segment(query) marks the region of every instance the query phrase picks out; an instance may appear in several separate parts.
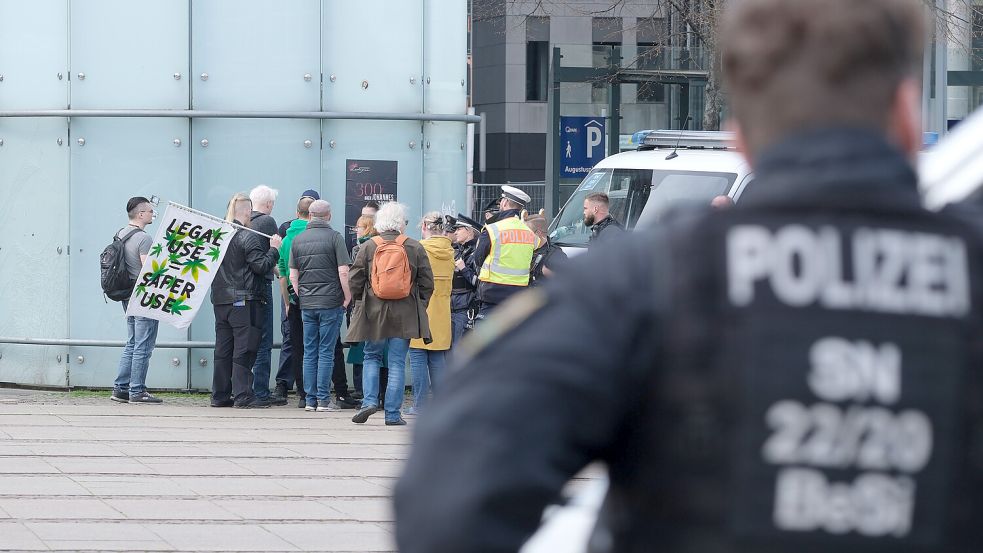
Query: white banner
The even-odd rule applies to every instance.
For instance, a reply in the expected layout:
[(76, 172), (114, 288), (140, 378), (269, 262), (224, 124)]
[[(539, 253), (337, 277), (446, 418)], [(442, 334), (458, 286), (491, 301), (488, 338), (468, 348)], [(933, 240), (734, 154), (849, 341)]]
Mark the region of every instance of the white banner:
[(126, 315), (156, 319), (178, 328), (187, 328), (196, 315), (219, 268), (230, 243), (237, 230), (233, 225), (218, 218), (175, 203), (170, 202), (163, 216), (152, 246), (130, 298)]

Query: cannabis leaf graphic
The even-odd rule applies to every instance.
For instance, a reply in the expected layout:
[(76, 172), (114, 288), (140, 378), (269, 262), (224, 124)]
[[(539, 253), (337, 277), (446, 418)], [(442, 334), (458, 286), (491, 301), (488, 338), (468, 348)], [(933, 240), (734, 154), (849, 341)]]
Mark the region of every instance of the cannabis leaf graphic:
[(167, 265), (168, 261), (164, 260), (162, 263), (158, 264), (156, 260), (152, 260), (152, 267), (153, 271), (150, 276), (150, 280), (154, 280), (164, 274), (167, 269)]
[[(192, 308), (184, 303), (186, 296), (181, 296), (173, 301), (170, 308), (171, 312), (181, 317), (181, 311), (191, 310)], [(174, 297), (173, 295), (169, 296), (173, 299)]]
[(195, 239), (192, 241), (192, 245), (196, 248), (202, 247), (205, 243), (204, 239), (202, 238), (197, 238), (199, 239)]
[(157, 257), (162, 251), (162, 245), (158, 243), (153, 246), (150, 252), (152, 256)]
[(172, 265), (176, 264), (180, 264), (180, 261), (181, 257), (179, 254), (175, 253), (171, 253), (168, 257), (168, 259)]
[(212, 235), (215, 242), (217, 242), (221, 240), (228, 232), (225, 231), (224, 232), (220, 226), (218, 229), (214, 230), (213, 235)]
[(136, 287), (135, 291), (137, 295), (143, 294), (145, 295), (147, 291), (145, 285), (141, 284)]
[(220, 248), (216, 247), (212, 247), (208, 252), (207, 255), (211, 257), (213, 262), (217, 262), (219, 258), (221, 255)]
[(197, 258), (194, 258), (186, 263), (181, 272), (182, 275), (186, 274), (190, 271), (194, 280), (197, 282), (199, 277), (199, 270), (208, 272), (209, 270), (203, 261)]

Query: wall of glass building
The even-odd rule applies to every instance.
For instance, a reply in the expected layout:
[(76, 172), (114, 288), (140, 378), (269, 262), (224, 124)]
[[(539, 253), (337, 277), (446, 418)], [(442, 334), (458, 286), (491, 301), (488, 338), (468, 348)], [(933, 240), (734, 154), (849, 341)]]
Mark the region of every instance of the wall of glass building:
[[(121, 305), (103, 300), (98, 281), (98, 253), (126, 223), (125, 204), (129, 196), (160, 196), (162, 209), (170, 200), (221, 216), (231, 195), (265, 183), (281, 192), (273, 214), (279, 223), (293, 217), (301, 191), (314, 188), (334, 206), (336, 229), (344, 218), (346, 159), (389, 160), (398, 162), (398, 200), (410, 206), (412, 227), (424, 211), (463, 209), (466, 196), (466, 150), (467, 6), (465, 0), (145, 0), (5, 0), (0, 3), (0, 313), (0, 336), (56, 339), (121, 340), (127, 335)], [(112, 386), (120, 348), (0, 344), (0, 382), (39, 386)], [(209, 388), (211, 381), (211, 349), (157, 348), (152, 359), (147, 386), (156, 389)], [(161, 326), (158, 342), (213, 341), (215, 321), (205, 308), (187, 331)], [(310, 117), (311, 111), (374, 114), (371, 119)], [(114, 117), (118, 110), (169, 110), (146, 116)], [(235, 112), (268, 112), (264, 118), (223, 117)], [(68, 117), (49, 117), (53, 110), (71, 110)], [(84, 116), (77, 110), (99, 110), (96, 116)]]

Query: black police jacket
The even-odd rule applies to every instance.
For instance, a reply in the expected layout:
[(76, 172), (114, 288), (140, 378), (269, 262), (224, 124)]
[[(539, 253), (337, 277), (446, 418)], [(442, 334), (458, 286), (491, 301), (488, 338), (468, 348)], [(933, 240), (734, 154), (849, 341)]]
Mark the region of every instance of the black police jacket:
[(479, 268), (475, 266), (474, 253), (477, 242), (477, 238), (466, 243), (459, 245), (455, 253), (455, 261), (463, 259), (464, 269), (455, 269), (452, 283), (451, 304), (452, 311), (462, 312), (470, 308), (474, 300), (477, 287), (477, 277)]
[(624, 226), (610, 215), (595, 223), (591, 228), (591, 235), (589, 238), (589, 243), (594, 243), (602, 240), (606, 241), (624, 234), (625, 231)]
[(246, 230), (239, 230), (233, 237), (211, 286), (211, 302), (215, 305), (224, 305), (243, 300), (264, 300), (263, 287), (268, 285), (266, 278), (278, 261), (279, 253), (277, 249), (268, 246), (268, 239)]
[(441, 397), (418, 423), (414, 446), (395, 495), (397, 545), (402, 553), (515, 552), (539, 525), (544, 506), (557, 500), (564, 484), (590, 462), (601, 461), (609, 468), (610, 484), (589, 551), (692, 553), (892, 552), (947, 553), (978, 551), (983, 539), (983, 380), (979, 350), (983, 248), (968, 226), (920, 208), (915, 176), (906, 159), (877, 135), (833, 130), (803, 134), (763, 154), (755, 165), (757, 179), (734, 210), (681, 215), (646, 235), (637, 234), (572, 260), (568, 271), (501, 308), (470, 345), (481, 350), (454, 352), (457, 369), (448, 372)]

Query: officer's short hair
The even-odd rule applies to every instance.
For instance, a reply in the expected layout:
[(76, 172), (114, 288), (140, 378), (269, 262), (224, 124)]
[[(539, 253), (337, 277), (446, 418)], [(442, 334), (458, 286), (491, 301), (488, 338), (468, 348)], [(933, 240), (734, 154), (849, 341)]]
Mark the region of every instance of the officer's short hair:
[(586, 198), (589, 202), (602, 204), (609, 207), (610, 202), (609, 197), (606, 193), (591, 193)]
[(141, 207), (145, 204), (150, 203), (150, 200), (145, 197), (140, 196), (138, 197), (131, 197), (126, 204), (126, 208), (127, 214), (130, 219), (135, 219), (139, 212)]
[(905, 78), (916, 77), (922, 69), (926, 25), (923, 4), (917, 0), (743, 0), (730, 3), (720, 22), (719, 49), (722, 53), (722, 66), (733, 112), (752, 155), (792, 131), (834, 125), (886, 130), (898, 87)]

